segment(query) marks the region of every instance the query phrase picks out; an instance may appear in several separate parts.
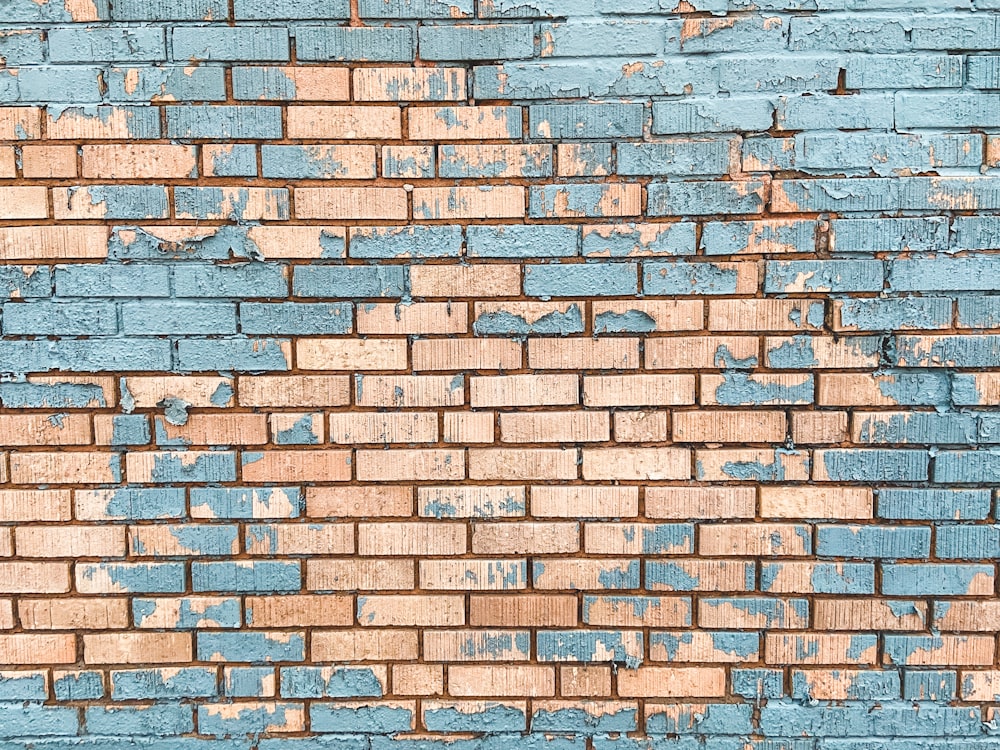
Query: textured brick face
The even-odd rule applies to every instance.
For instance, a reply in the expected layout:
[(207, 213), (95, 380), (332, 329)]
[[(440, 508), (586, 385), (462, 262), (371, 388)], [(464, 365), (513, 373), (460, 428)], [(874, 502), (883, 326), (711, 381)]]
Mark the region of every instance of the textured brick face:
[(1000, 5), (994, 0), (854, 1), (610, 0), (2, 0), (0, 29), (0, 748), (185, 750), (997, 750), (1000, 518)]

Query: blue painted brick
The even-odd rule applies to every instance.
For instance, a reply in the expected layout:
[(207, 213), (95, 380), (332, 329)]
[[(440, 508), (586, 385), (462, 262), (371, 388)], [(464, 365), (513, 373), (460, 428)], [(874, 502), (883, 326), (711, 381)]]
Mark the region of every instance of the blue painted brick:
[(938, 329), (950, 327), (952, 316), (952, 299), (942, 297), (911, 297), (885, 299), (871, 298), (847, 299), (835, 308), (839, 313), (841, 327), (849, 330), (872, 331), (888, 331), (900, 329)]
[[(238, 528), (234, 525), (179, 525), (162, 527), (173, 539), (177, 545), (176, 555), (226, 556), (234, 554), (237, 550)], [(152, 550), (146, 548), (141, 531), (131, 535), (130, 553), (136, 556), (159, 556), (154, 546)], [(154, 419), (157, 425), (158, 438), (163, 435), (163, 419), (158, 417)], [(158, 439), (158, 444), (163, 443)]]
[[(813, 565), (809, 584), (812, 592), (822, 594), (873, 594), (875, 590), (875, 566), (870, 563), (843, 563), (817, 562)], [(783, 563), (761, 563), (761, 591), (769, 591), (783, 567)]]
[(461, 255), (463, 238), (462, 227), (445, 225), (432, 226), (380, 227), (351, 229), (348, 253), (351, 258), (380, 259), (435, 257), (457, 257)]
[(736, 293), (739, 279), (737, 269), (730, 264), (679, 262), (643, 262), (642, 267), (643, 291), (645, 295), (723, 295)]
[(0, 32), (0, 55), (10, 67), (31, 64), (39, 64), (45, 61), (45, 44), (41, 30), (21, 29), (9, 29)]
[(59, 66), (18, 67), (16, 77), (11, 76), (3, 82), (6, 86), (4, 96), (7, 101), (15, 101), (25, 103), (98, 103), (102, 101), (100, 83), (101, 69), (95, 67), (63, 65)]
[(543, 630), (537, 632), (536, 639), (537, 657), (539, 661), (574, 662), (611, 662), (624, 664), (630, 668), (638, 666), (643, 661), (643, 633), (634, 631), (600, 630), (563, 630), (549, 631)]
[(570, 257), (579, 254), (579, 228), (574, 226), (514, 225), (505, 226), (487, 225), (471, 225), (467, 231), (467, 253), (471, 257), (515, 258)]
[(180, 61), (285, 61), (289, 59), (289, 43), (287, 30), (281, 27), (243, 26), (230, 27), (224, 26), (192, 27), (177, 26), (172, 33), (172, 43), (173, 59)]
[[(869, 737), (874, 736), (917, 737), (954, 737), (979, 734), (979, 713), (968, 709), (920, 705), (900, 702), (882, 703), (879, 710), (872, 712), (870, 703), (851, 703), (839, 706), (831, 705), (812, 706), (782, 701), (771, 701), (761, 709), (760, 730), (765, 736), (774, 737), (802, 736), (811, 737)], [(873, 748), (870, 739), (865, 739), (864, 747)], [(829, 746), (829, 742), (824, 740), (823, 744)]]
[(702, 230), (701, 247), (706, 255), (724, 255), (765, 253), (786, 251), (791, 252), (814, 252), (816, 243), (816, 223), (812, 221), (798, 221), (787, 224), (770, 224), (745, 221), (725, 222), (713, 222), (705, 223)]
[(477, 710), (469, 712), (450, 705), (442, 705), (424, 708), (423, 714), (424, 724), (429, 732), (475, 732), (480, 733), (521, 732), (527, 729), (527, 719), (523, 708), (501, 703), (489, 702)]
[(190, 21), (225, 20), (228, 16), (228, 4), (226, 0), (116, 0), (112, 9), (112, 19), (122, 21), (162, 21), (173, 20)]
[(77, 710), (75, 708), (44, 705), (39, 703), (4, 702), (0, 704), (0, 739), (17, 737), (32, 738), (51, 736), (73, 736), (78, 733), (80, 724)]
[(103, 516), (113, 520), (148, 520), (168, 518), (180, 518), (186, 515), (184, 488), (117, 488), (110, 492), (106, 505), (103, 509)]
[(532, 105), (529, 109), (529, 133), (535, 138), (558, 139), (636, 138), (641, 136), (645, 117), (643, 106), (639, 104), (611, 103), (597, 103), (578, 105)]
[(951, 246), (955, 249), (988, 249), (996, 246), (1000, 241), (1000, 216), (982, 215), (980, 216), (972, 216), (956, 217), (953, 221), (953, 233)]
[(494, 312), (479, 313), (472, 328), (477, 336), (502, 335), (510, 335), (525, 336), (529, 334), (542, 335), (564, 335), (584, 332), (584, 324), (580, 304), (572, 303), (565, 306), (558, 306), (550, 312), (535, 316), (518, 308), (516, 303), (508, 309), (501, 309)]
[(834, 253), (922, 251), (926, 252), (947, 250), (949, 243), (948, 221), (940, 217), (922, 218), (837, 219), (830, 222), (830, 247)]
[[(48, 363), (43, 369), (59, 369), (77, 372), (110, 372), (128, 370), (166, 371), (171, 368), (171, 348), (168, 340), (135, 338), (125, 339), (93, 339), (65, 339), (55, 342), (49, 342)], [(16, 367), (8, 371), (17, 371)]]
[(48, 30), (50, 57), (51, 62), (69, 63), (82, 62), (111, 62), (162, 61), (167, 57), (163, 29), (151, 27), (125, 28), (68, 27)]
[(637, 712), (635, 708), (624, 706), (614, 710), (590, 712), (584, 708), (568, 706), (563, 708), (551, 707), (536, 707), (531, 716), (530, 725), (532, 732), (564, 733), (580, 735), (597, 735), (612, 732), (621, 733), (635, 731), (637, 724)]
[(253, 205), (250, 190), (245, 188), (191, 187), (178, 186), (174, 188), (176, 211), (178, 218), (199, 219), (227, 219), (233, 221), (255, 221), (262, 218), (268, 219), (285, 220), (289, 219), (289, 196), (287, 188), (265, 188), (258, 194), (262, 199), (258, 205)]
[(719, 71), (719, 88), (724, 91), (735, 92), (788, 92), (814, 90), (826, 91), (836, 88), (840, 69), (839, 57), (832, 55), (806, 55), (791, 57), (771, 55), (725, 57), (721, 59)]
[(749, 669), (732, 669), (732, 689), (733, 693), (749, 700), (772, 699), (782, 698), (784, 692), (782, 671), (777, 669), (753, 668)]
[(627, 189), (627, 185), (566, 183), (562, 184), (531, 187), (529, 194), (529, 216), (540, 218), (551, 218), (559, 216), (592, 217), (631, 215), (640, 213), (636, 207), (624, 203), (623, 190)]
[(203, 339), (189, 338), (178, 341), (177, 348), (177, 369), (184, 371), (224, 371), (257, 372), (270, 370), (281, 371), (290, 369), (290, 341), (283, 339), (255, 338)]
[(922, 337), (897, 335), (893, 337), (893, 350), (898, 365), (909, 367), (943, 367), (972, 368), (993, 368), (1000, 357), (1000, 335), (984, 335), (940, 336), (928, 341)]
[(202, 661), (227, 661), (247, 663), (288, 662), (304, 661), (304, 640), (300, 633), (275, 633), (255, 631), (244, 632), (197, 632), (197, 660)]
[(846, 15), (797, 16), (792, 19), (789, 48), (793, 50), (840, 50), (884, 53), (894, 51), (904, 51), (909, 49), (907, 34), (909, 27), (898, 16), (884, 15)]
[(79, 581), (89, 581), (106, 577), (108, 581), (121, 591), (131, 593), (179, 593), (185, 590), (184, 573), (184, 564), (179, 562), (147, 563), (109, 563), (82, 563), (78, 565), (76, 573)]
[[(375, 178), (374, 149), (368, 149), (367, 162), (360, 168), (349, 163), (350, 155), (343, 156), (336, 146), (261, 145), (262, 176), (267, 177), (292, 179)], [(347, 147), (347, 151), (366, 147)]]
[(170, 138), (195, 139), (280, 139), (282, 135), (281, 113), (280, 108), (268, 106), (250, 106), (191, 105), (166, 107), (166, 135)]
[(296, 19), (321, 19), (325, 20), (346, 19), (350, 17), (350, 0), (234, 0), (234, 16), (236, 20), (273, 20)]
[[(213, 600), (218, 603), (208, 603), (203, 600), (182, 598), (178, 600), (178, 609), (170, 610), (171, 600), (133, 598), (132, 603), (133, 619), (138, 627), (142, 627), (148, 618), (157, 617), (157, 622), (162, 622), (164, 617), (168, 618), (171, 628), (179, 630), (195, 630), (208, 627), (213, 628), (239, 628), (241, 624), (240, 600), (235, 597)], [(168, 611), (160, 612), (161, 608)]]
[(936, 539), (935, 550), (938, 557), (946, 559), (981, 559), (1000, 558), (1000, 526), (992, 525), (949, 525), (938, 525)]
[(286, 276), (287, 267), (281, 264), (258, 262), (237, 264), (213, 265), (191, 263), (174, 266), (174, 294), (179, 297), (287, 297), (288, 287)]
[(47, 679), (46, 673), (42, 671), (7, 671), (0, 674), (0, 701), (44, 701), (48, 698)]
[(408, 270), (405, 266), (313, 266), (296, 266), (293, 272), (293, 294), (302, 297), (351, 299), (378, 298), (400, 298), (407, 294), (409, 285)]
[(924, 562), (919, 564), (883, 564), (882, 569), (882, 593), (891, 596), (962, 596), (969, 593), (970, 584), (976, 579), (993, 581), (994, 565), (932, 563)]
[(868, 414), (862, 421), (856, 416), (859, 432), (857, 442), (866, 443), (954, 444), (975, 444), (979, 438), (979, 422), (974, 415), (948, 413), (912, 412), (900, 414)]
[(158, 302), (144, 301), (122, 305), (122, 316), (123, 332), (129, 335), (204, 334), (232, 334), (236, 332), (236, 304), (209, 302)]
[(198, 715), (199, 733), (211, 736), (252, 736), (256, 737), (275, 730), (287, 729), (291, 712), (301, 713), (304, 708), (301, 704), (275, 703), (236, 704), (237, 708), (234, 712), (231, 704), (204, 704), (198, 706)]
[(98, 106), (94, 107), (53, 107), (48, 109), (48, 115), (57, 127), (64, 116), (76, 122), (88, 123), (96, 128), (114, 118), (123, 121), (130, 136), (137, 139), (153, 139), (161, 137), (159, 110), (155, 107), (121, 106)]
[(732, 97), (728, 98), (712, 98), (654, 102), (652, 110), (653, 119), (651, 131), (655, 134), (671, 134), (748, 131), (767, 131), (773, 124), (774, 105), (767, 98)]
[(256, 518), (291, 518), (298, 517), (304, 505), (304, 498), (300, 489), (296, 487), (248, 487), (206, 488), (196, 487), (191, 489), (191, 502), (192, 514), (198, 517), (251, 519)]
[(752, 734), (754, 730), (752, 723), (753, 708), (750, 704), (729, 703), (716, 703), (681, 708), (676, 714), (672, 711), (657, 712), (654, 708), (646, 717), (646, 732), (654, 736), (663, 734), (676, 735), (719, 735)]
[(881, 261), (857, 260), (806, 260), (802, 261), (767, 261), (764, 292), (822, 291), (837, 292), (865, 292), (880, 291), (883, 286), (883, 266)]
[(224, 689), (225, 695), (232, 697), (246, 697), (257, 698), (269, 691), (264, 684), (274, 679), (275, 671), (272, 667), (232, 667), (225, 670)]
[(982, 520), (988, 517), (991, 507), (991, 496), (989, 490), (981, 489), (955, 489), (883, 488), (878, 490), (877, 517), (896, 520)]
[[(235, 459), (233, 452), (221, 451), (196, 453), (194, 460), (188, 458), (185, 451), (171, 451), (156, 454), (149, 481), (154, 483), (195, 482), (220, 482), (236, 480)], [(229, 369), (220, 367), (215, 370)]]
[(948, 702), (954, 699), (957, 693), (957, 674), (953, 671), (903, 670), (903, 698), (907, 700)]
[(928, 477), (928, 456), (926, 452), (917, 450), (865, 449), (828, 449), (815, 452), (815, 463), (822, 466), (827, 477), (833, 481), (878, 481), (882, 482), (903, 481), (926, 481)]
[[(108, 89), (107, 100), (119, 102), (145, 102), (158, 99), (168, 99), (172, 101), (220, 101), (225, 99), (225, 70), (222, 66), (202, 65), (194, 68), (180, 65), (132, 66), (111, 66), (104, 76)], [(157, 117), (156, 128), (160, 124)]]
[(989, 257), (971, 257), (955, 258), (943, 257), (931, 259), (894, 260), (889, 263), (889, 283), (892, 291), (962, 291), (966, 290), (993, 291), (1000, 291), (1000, 260)]
[(149, 424), (145, 415), (112, 415), (111, 421), (112, 427), (112, 432), (110, 441), (111, 445), (144, 445), (149, 444), (151, 437)]
[(105, 693), (101, 671), (68, 671), (59, 676), (53, 675), (53, 693), (56, 701), (97, 700), (104, 697)]
[(722, 139), (700, 140), (684, 140), (641, 144), (633, 143), (621, 143), (618, 147), (618, 175), (663, 175), (686, 176), (727, 174), (732, 169), (732, 141)]
[(400, 705), (386, 705), (371, 703), (359, 706), (329, 703), (319, 703), (315, 702), (310, 705), (309, 711), (311, 728), (314, 732), (380, 734), (391, 734), (411, 730), (413, 723), (413, 712), (407, 707)]
[(211, 697), (217, 694), (215, 669), (202, 667), (183, 667), (175, 669), (161, 669), (155, 668), (111, 671), (112, 699), (117, 701), (124, 700), (175, 699), (180, 698)]
[(1000, 328), (1000, 295), (990, 295), (988, 296), (963, 296), (958, 298), (958, 326), (974, 328)]
[(25, 299), (47, 297), (52, 296), (52, 272), (49, 266), (30, 267), (6, 266), (0, 266), (0, 301), (14, 298), (20, 301)]
[(637, 295), (637, 264), (630, 263), (528, 265), (524, 270), (524, 292), (526, 296), (547, 298), (554, 297), (604, 296)]
[(888, 129), (893, 127), (894, 100), (891, 94), (836, 96), (815, 94), (804, 96), (788, 96), (779, 98), (775, 120), (778, 128), (786, 130), (817, 130), (833, 128), (844, 129)]
[(449, 19), (466, 18), (474, 15), (473, 0), (359, 0), (359, 14), (363, 18), (410, 19), (441, 18)]
[(95, 300), (85, 303), (34, 302), (28, 303), (9, 303), (3, 305), (2, 327), (5, 334), (12, 335), (60, 335), (64, 336), (85, 335), (105, 335), (114, 334), (117, 330), (117, 317), (116, 306), (110, 302), (100, 302)]
[(759, 214), (764, 208), (764, 184), (757, 180), (718, 182), (709, 181), (661, 182), (650, 183), (647, 188), (649, 216), (687, 216), (717, 214)]
[(294, 561), (248, 561), (230, 562), (196, 562), (192, 564), (193, 591), (217, 591), (239, 593), (288, 591), (299, 591), (301, 584), (300, 562)]
[(822, 525), (816, 529), (816, 554), (826, 557), (872, 558), (917, 558), (929, 556), (931, 531), (929, 527), (906, 527), (898, 528), (882, 526), (844, 526)]
[(352, 330), (353, 320), (353, 309), (351, 303), (305, 303), (242, 303), (239, 310), (241, 331), (248, 334), (274, 334), (291, 335), (326, 334), (330, 335), (348, 333)]
[(677, 19), (663, 20), (616, 20), (572, 18), (564, 21), (539, 24), (542, 57), (592, 57), (598, 49), (602, 55), (619, 56), (655, 55), (667, 52), (679, 52), (681, 23)]
[(307, 61), (326, 61), (409, 62), (415, 58), (415, 43), (413, 30), (408, 27), (346, 27), (324, 26), (302, 26), (295, 29), (297, 59)]
[(64, 194), (68, 203), (72, 202), (78, 191), (82, 191), (76, 201), (79, 205), (74, 204), (73, 211), (92, 212), (107, 220), (164, 219), (168, 217), (169, 211), (166, 187), (154, 185), (90, 185), (83, 188), (68, 188)]
[(419, 29), (419, 51), (421, 59), (437, 61), (520, 59), (532, 57), (534, 50), (534, 30), (530, 24), (500, 24), (496, 25), (470, 25), (466, 26), (448, 25), (422, 25)]
[(321, 698), (325, 697), (346, 698), (382, 697), (384, 688), (378, 676), (370, 667), (359, 666), (318, 667), (314, 666), (285, 667), (281, 670), (280, 695), (287, 698)]

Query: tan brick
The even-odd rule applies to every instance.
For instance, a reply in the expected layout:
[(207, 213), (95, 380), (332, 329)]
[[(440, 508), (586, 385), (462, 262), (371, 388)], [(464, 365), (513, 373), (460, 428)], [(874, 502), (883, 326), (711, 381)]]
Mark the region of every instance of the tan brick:
[(476, 264), (474, 265), (414, 265), (410, 270), (410, 283), (411, 293), (417, 297), (443, 297), (447, 298), (464, 297), (473, 298), (519, 296), (521, 288), (521, 273), (520, 266), (512, 264)]
[(610, 375), (608, 376), (585, 376), (583, 385), (585, 406), (652, 406), (689, 405), (695, 403), (695, 379), (693, 375)]
[(417, 340), (413, 342), (413, 367), (414, 371), (501, 370), (520, 369), (522, 360), (522, 347), (517, 341), (502, 339), (478, 339), (448, 338)]
[(40, 145), (36, 146), (23, 146), (21, 155), (23, 176), (27, 178), (70, 178), (76, 176), (77, 170), (77, 147), (66, 145)]
[(355, 609), (353, 596), (345, 595), (302, 595), (275, 595), (247, 597), (245, 605), (247, 624), (253, 627), (270, 628), (301, 627), (314, 627), (350, 625), (354, 622)]
[(546, 485), (531, 487), (531, 515), (539, 517), (600, 518), (611, 518), (630, 517), (638, 515), (638, 506), (639, 494), (638, 487), (626, 486), (557, 486)]
[(358, 332), (363, 335), (398, 334), (446, 334), (465, 333), (468, 329), (468, 305), (463, 302), (420, 302), (407, 305), (400, 305), (393, 303), (371, 303), (359, 306), (357, 317)]
[(594, 596), (587, 599), (584, 606), (584, 618), (587, 625), (617, 628), (630, 627), (683, 627), (691, 624), (691, 599), (684, 597), (650, 597)]
[(784, 443), (786, 427), (785, 413), (778, 411), (738, 411), (734, 410), (714, 411), (678, 411), (673, 413), (673, 440), (679, 443)]
[(436, 443), (438, 439), (438, 418), (435, 412), (349, 412), (330, 415), (330, 442), (349, 445), (372, 443)]
[(668, 337), (650, 337), (644, 342), (646, 368), (675, 370), (696, 369), (712, 369), (730, 366), (732, 361), (743, 362), (755, 365), (759, 363), (760, 349), (759, 339), (751, 336), (672, 336)]
[(577, 375), (510, 375), (502, 376), (470, 377), (470, 405), (474, 408), (491, 407), (571, 405), (579, 403), (579, 379)]
[(317, 408), (336, 406), (347, 406), (350, 402), (350, 381), (347, 375), (326, 376), (326, 375), (294, 376), (242, 376), (238, 378), (239, 403), (244, 406), (300, 407)]
[(638, 523), (587, 523), (585, 529), (585, 551), (589, 554), (612, 555), (654, 555), (689, 554), (693, 552), (693, 540), (687, 532), (680, 533), (669, 545), (655, 540), (658, 528), (658, 524)]
[(40, 117), (42, 110), (37, 107), (18, 107), (0, 107), (0, 140), (13, 141), (24, 139), (36, 139), (41, 137)]
[(496, 418), (496, 412), (445, 412), (443, 429), (444, 433), (443, 438), (445, 442), (466, 444), (475, 443), (493, 443)]
[(401, 111), (398, 107), (316, 106), (289, 106), (287, 110), (287, 137), (293, 139), (315, 139), (320, 138), (388, 140), (401, 138)]
[(355, 379), (355, 399), (357, 405), (368, 407), (389, 407), (396, 408), (462, 406), (465, 402), (464, 380), (449, 376), (430, 375), (418, 376), (401, 375), (395, 376), (363, 375)]
[(347, 101), (349, 97), (350, 74), (347, 68), (307, 65), (300, 66), (283, 66), (275, 69), (279, 75), (290, 81), (294, 99), (304, 101)]
[(870, 519), (873, 515), (873, 494), (871, 488), (839, 487), (782, 487), (762, 486), (760, 490), (760, 515), (767, 518), (850, 519)]
[(55, 484), (114, 483), (120, 481), (121, 476), (119, 455), (114, 453), (86, 452), (66, 452), (60, 453), (38, 452), (11, 452), (10, 457), (10, 471), (11, 481), (18, 484), (38, 485)]
[(752, 524), (738, 523), (736, 524), (702, 524), (699, 528), (698, 554), (708, 556), (719, 555), (768, 556), (777, 555), (807, 555), (811, 550), (811, 526), (805, 525), (766, 523), (758, 523)]
[(590, 338), (534, 338), (528, 340), (528, 366), (533, 369), (613, 370), (634, 369), (640, 367), (639, 342), (638, 338)]
[(553, 696), (555, 692), (555, 672), (553, 667), (547, 666), (491, 664), (487, 666), (475, 665), (461, 665), (448, 667), (448, 687), (450, 694), (455, 696), (518, 697)]
[(699, 330), (703, 328), (703, 311), (704, 303), (700, 300), (668, 300), (646, 301), (635, 300), (619, 301), (594, 300), (591, 305), (594, 332), (598, 334), (623, 332), (621, 318), (638, 318), (651, 327), (650, 331), (667, 332)]
[(111, 145), (83, 145), (82, 150), (82, 177), (92, 179), (135, 179), (192, 178), (197, 176), (196, 152), (193, 146), (130, 143)]
[(235, 217), (242, 221), (287, 220), (287, 209), (282, 194), (270, 188), (220, 187), (220, 199), (216, 207), (207, 210), (203, 216), (201, 207), (193, 207), (190, 211), (175, 207), (176, 218), (192, 220), (206, 219), (223, 220), (231, 220)]
[(610, 427), (607, 412), (578, 412), (536, 412), (504, 413), (500, 414), (501, 440), (505, 442), (521, 443), (560, 442), (604, 442), (610, 440)]
[(418, 635), (416, 630), (383, 630), (317, 631), (313, 633), (311, 654), (314, 661), (321, 662), (385, 661), (394, 662), (416, 660), (418, 652)]
[(720, 667), (641, 667), (635, 670), (621, 669), (617, 672), (618, 694), (625, 697), (653, 697), (660, 698), (683, 697), (721, 697), (725, 695), (725, 669)]
[(0, 219), (5, 220), (34, 219), (44, 219), (49, 218), (46, 187), (30, 186), (6, 186), (0, 188)]
[(0, 490), (0, 522), (69, 521), (71, 516), (72, 492), (68, 490)]
[(650, 643), (650, 660), (705, 664), (754, 662), (759, 660), (759, 644), (753, 651), (749, 651), (750, 644), (747, 645), (747, 651), (722, 648), (715, 645), (715, 633), (700, 631), (666, 631), (663, 635), (667, 638), (676, 639), (671, 641), (669, 647), (665, 641)]
[(512, 480), (516, 481), (546, 479), (575, 479), (577, 475), (577, 451), (573, 449), (518, 449), (470, 448), (468, 452), (469, 468), (469, 478), (476, 480)]
[(469, 591), (498, 591), (521, 590), (527, 588), (526, 573), (526, 561), (514, 559), (480, 559), (444, 560), (421, 560), (419, 564), (419, 585), (421, 589), (436, 590)]
[(358, 553), (363, 556), (377, 555), (382, 556), (416, 555), (423, 556), (434, 556), (464, 554), (467, 550), (466, 539), (466, 526), (461, 523), (417, 522), (358, 523)]
[(261, 453), (243, 454), (241, 471), (244, 482), (312, 482), (349, 481), (351, 477), (351, 450), (278, 450), (272, 449)]
[(125, 531), (124, 527), (106, 526), (95, 527), (89, 526), (65, 526), (59, 527), (37, 526), (25, 526), (14, 529), (18, 557), (64, 557), (68, 558), (89, 557), (125, 557)]
[(392, 689), (394, 694), (401, 695), (435, 696), (444, 694), (444, 670), (442, 665), (424, 664), (394, 664), (392, 668)]
[[(817, 599), (813, 602), (814, 616), (814, 628), (837, 631), (850, 630), (879, 631), (918, 631), (927, 629), (928, 605), (924, 602), (907, 602), (907, 607), (903, 610), (897, 601), (867, 597), (862, 599)], [(813, 563), (791, 563), (804, 568)], [(811, 587), (797, 590), (812, 591)], [(783, 567), (789, 567), (787, 562)]]
[(540, 627), (573, 627), (578, 624), (576, 596), (569, 594), (519, 594), (515, 596), (507, 595), (473, 595), (470, 599), (469, 624), (473, 626)]
[(465, 455), (463, 450), (436, 449), (384, 450), (368, 450), (358, 449), (356, 453), (357, 477), (360, 481), (406, 481), (429, 480), (434, 481), (459, 480), (465, 477)]
[[(861, 338), (836, 338), (829, 336), (802, 336), (793, 337), (765, 337), (765, 363), (769, 366), (782, 366), (780, 359), (776, 364), (772, 359), (775, 354), (789, 350), (796, 351), (801, 347), (808, 350), (812, 366), (818, 369), (873, 369), (879, 366), (881, 351), (876, 337)], [(868, 342), (862, 345), (861, 341)]]
[(804, 481), (808, 479), (810, 462), (808, 452), (793, 452), (782, 449), (760, 448), (742, 448), (740, 449), (700, 449), (695, 452), (697, 479), (711, 482), (736, 480), (773, 482), (784, 481)]
[(609, 588), (607, 580), (628, 577), (633, 569), (638, 569), (639, 560), (619, 559), (576, 559), (554, 558), (545, 560), (544, 565), (536, 566), (533, 575), (535, 588), (539, 590), (587, 590), (604, 591)]
[(182, 664), (192, 660), (192, 633), (150, 632), (119, 632), (115, 633), (85, 634), (82, 636), (84, 649), (84, 662), (88, 664), (143, 664), (147, 663)]
[(314, 518), (345, 518), (387, 516), (411, 516), (413, 509), (413, 492), (412, 487), (383, 485), (383, 486), (351, 487), (310, 487), (306, 489), (306, 505), (307, 515)]
[(643, 443), (658, 442), (666, 442), (669, 438), (669, 413), (665, 411), (645, 410), (641, 411), (614, 411), (614, 438), (617, 443), (639, 442)]
[(594, 144), (584, 143), (562, 143), (557, 145), (558, 175), (566, 177), (607, 176), (611, 171), (610, 156), (610, 150), (604, 164), (600, 162), (600, 158), (593, 155)]
[(756, 495), (753, 487), (700, 486), (672, 486), (670, 487), (647, 487), (645, 495), (645, 508), (647, 517), (655, 518), (686, 519), (751, 518), (755, 515)]
[(358, 624), (364, 627), (438, 626), (465, 625), (465, 612), (464, 597), (459, 595), (408, 595), (392, 594), (390, 595), (368, 595), (358, 598)]
[(199, 446), (220, 446), (261, 445), (268, 442), (266, 416), (254, 414), (191, 414), (183, 425), (172, 424), (164, 417), (154, 417), (153, 423), (156, 442), (162, 445), (166, 443)]
[(708, 329), (712, 331), (747, 331), (751, 332), (768, 331), (807, 331), (821, 330), (823, 326), (824, 301), (815, 299), (713, 299), (708, 302)]
[(984, 631), (991, 632), (1000, 630), (1000, 600), (955, 600), (948, 602), (946, 606), (937, 606), (934, 612), (933, 629), (947, 631), (978, 632)]
[(22, 562), (2, 561), (0, 565), (0, 593), (67, 593), (70, 589), (69, 563), (57, 562)]
[(76, 637), (72, 634), (0, 634), (0, 662), (7, 665), (36, 665), (71, 664), (76, 661)]
[(670, 480), (691, 478), (691, 453), (688, 449), (674, 448), (583, 448), (583, 478), (589, 480)]
[[(51, 259), (57, 260), (72, 259), (98, 259), (107, 257), (107, 243), (108, 229), (103, 226), (81, 226), (64, 225), (60, 226), (25, 226), (0, 228), (0, 259), (8, 261)], [(113, 379), (100, 377), (86, 379), (92, 382), (100, 382), (109, 384), (104, 400), (111, 406), (114, 396)], [(80, 379), (69, 376), (51, 377), (28, 376), (28, 382), (76, 381)]]
[(521, 107), (483, 106), (476, 107), (456, 106), (448, 107), (409, 107), (408, 112), (409, 137), (414, 140), (431, 140), (435, 141), (509, 139), (518, 137), (521, 131)]
[(609, 696), (611, 692), (611, 666), (561, 666), (560, 671), (560, 677), (561, 695), (568, 697), (581, 697), (585, 698), (601, 696)]
[(218, 408), (232, 405), (233, 383), (232, 378), (213, 376), (128, 376), (123, 379), (122, 392), (123, 400), (131, 399), (136, 409), (156, 408), (165, 399), (178, 399), (187, 403), (192, 407), (205, 408)]
[(473, 525), (472, 548), (473, 554), (482, 555), (539, 555), (577, 552), (580, 548), (580, 532), (578, 524), (557, 522), (541, 523), (519, 521), (515, 523), (477, 523)]
[(319, 413), (297, 412), (268, 414), (268, 424), (272, 441), (283, 444), (296, 443), (322, 443), (327, 441), (323, 414)]
[(415, 581), (415, 566), (412, 560), (313, 559), (306, 561), (306, 590), (311, 591), (352, 591), (411, 589)]
[(328, 555), (351, 554), (354, 550), (354, 524), (331, 524), (269, 523), (264, 534), (253, 529), (249, 530), (246, 542), (247, 552), (252, 555)]
[(878, 648), (874, 638), (871, 646), (861, 649), (858, 643), (858, 634), (823, 633), (791, 634), (766, 633), (764, 651), (766, 664), (846, 664), (871, 665), (877, 663)]
[(848, 425), (847, 413), (840, 411), (792, 411), (792, 434), (793, 442), (798, 445), (807, 444), (826, 444), (839, 443), (847, 439)]
[(406, 191), (402, 188), (386, 187), (328, 187), (316, 188), (299, 187), (294, 190), (295, 209), (296, 217), (300, 219), (369, 220), (406, 220), (408, 216)]

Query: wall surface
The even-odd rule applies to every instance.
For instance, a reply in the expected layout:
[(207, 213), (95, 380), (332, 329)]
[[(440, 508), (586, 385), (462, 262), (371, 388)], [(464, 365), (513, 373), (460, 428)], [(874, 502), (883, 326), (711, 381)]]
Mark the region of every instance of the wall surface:
[(1000, 750), (997, 565), (1000, 551), (1000, 137), (1000, 2), (989, 0), (241, 0), (3, 0), (0, 4), (0, 374), (0, 750)]

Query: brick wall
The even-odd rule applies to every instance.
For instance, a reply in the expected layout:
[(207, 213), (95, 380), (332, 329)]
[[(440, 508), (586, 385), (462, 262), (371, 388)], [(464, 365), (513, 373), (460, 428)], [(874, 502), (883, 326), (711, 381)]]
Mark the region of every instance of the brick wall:
[(693, 0), (323, 0), (2, 0), (0, 99), (0, 746), (5, 750), (433, 750), (997, 750), (1000, 673), (997, 661), (1000, 441), (1000, 135), (1000, 7), (995, 0)]

